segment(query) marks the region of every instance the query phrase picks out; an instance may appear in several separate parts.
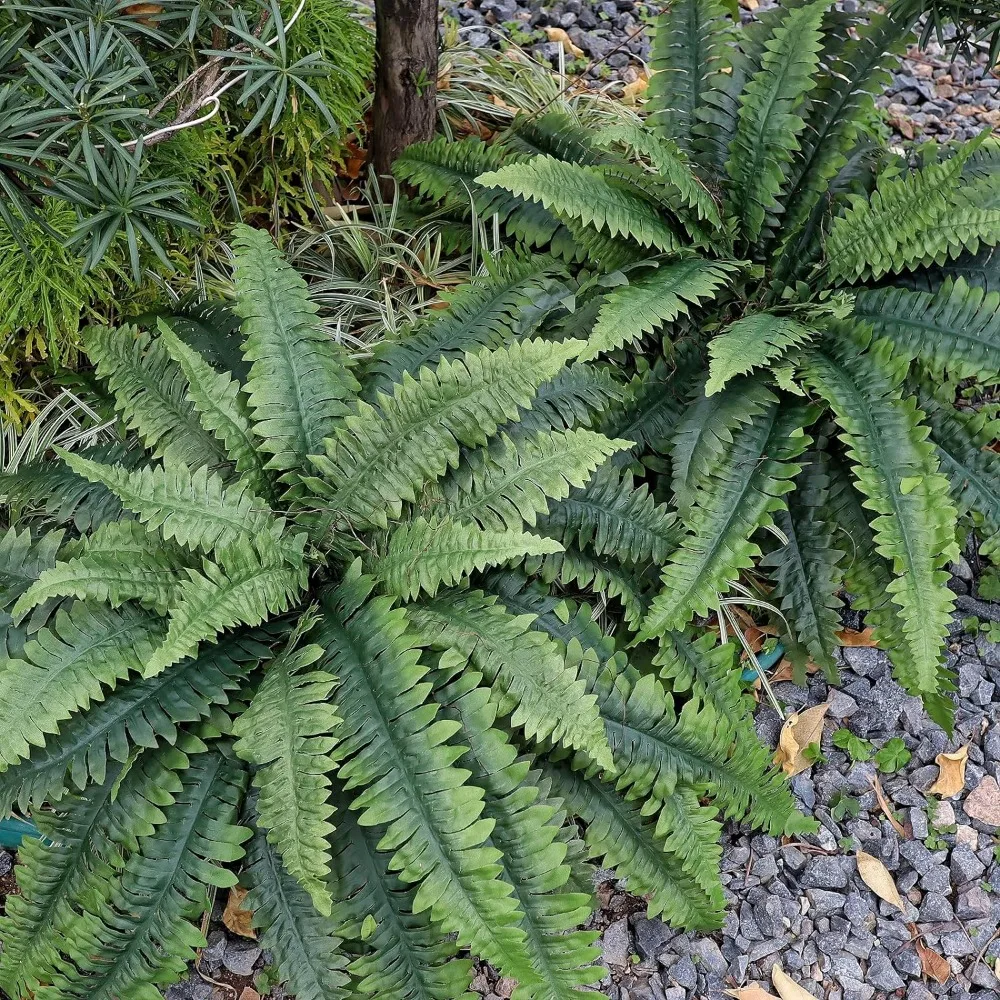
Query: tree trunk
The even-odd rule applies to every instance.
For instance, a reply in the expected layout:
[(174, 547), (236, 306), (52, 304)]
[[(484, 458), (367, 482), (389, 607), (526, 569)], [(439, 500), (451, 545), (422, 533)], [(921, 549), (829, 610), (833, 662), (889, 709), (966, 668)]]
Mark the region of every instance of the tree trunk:
[(400, 153), (412, 143), (429, 140), (434, 134), (436, 118), (436, 85), (438, 66), (437, 0), (376, 0), (376, 42), (377, 60), (375, 93), (372, 122), (371, 164), (382, 185), (391, 187), (391, 166)]

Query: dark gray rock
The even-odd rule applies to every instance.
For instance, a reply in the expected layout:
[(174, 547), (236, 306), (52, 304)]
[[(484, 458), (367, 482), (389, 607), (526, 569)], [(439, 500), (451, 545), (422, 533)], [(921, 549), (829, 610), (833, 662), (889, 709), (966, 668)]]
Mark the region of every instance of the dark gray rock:
[(697, 983), (697, 971), (693, 961), (689, 956), (685, 955), (679, 961), (672, 965), (666, 978), (680, 986), (690, 990), (696, 989)]
[(846, 888), (849, 881), (851, 863), (850, 859), (839, 856), (818, 856), (809, 863), (802, 875), (801, 882), (804, 887), (825, 889), (829, 890)]
[(926, 893), (919, 908), (919, 919), (920, 923), (948, 922), (954, 919), (954, 911), (951, 903), (945, 895), (938, 893)]
[(642, 960), (655, 960), (674, 935), (673, 931), (662, 921), (658, 919), (650, 919), (640, 916), (634, 919), (633, 932), (636, 952)]
[(956, 916), (961, 920), (973, 920), (987, 916), (991, 913), (992, 907), (990, 899), (986, 892), (979, 886), (973, 886), (959, 896), (955, 909)]
[(810, 888), (805, 892), (810, 905), (810, 913), (815, 918), (829, 915), (829, 914), (842, 911), (845, 904), (845, 898), (843, 894), (821, 889)]
[(709, 937), (702, 937), (697, 941), (692, 949), (692, 955), (699, 957), (701, 967), (719, 976), (726, 974), (728, 965), (717, 943)]
[(987, 867), (982, 863), (971, 848), (965, 844), (957, 844), (951, 854), (950, 863), (951, 873), (955, 886), (961, 886), (981, 878)]
[(224, 967), (231, 972), (237, 975), (247, 977), (252, 975), (256, 964), (261, 955), (261, 948), (252, 941), (241, 939), (231, 939), (227, 944), (222, 960)]
[(871, 953), (866, 978), (866, 982), (877, 990), (889, 993), (904, 987), (905, 983), (893, 966), (887, 953), (879, 948)]

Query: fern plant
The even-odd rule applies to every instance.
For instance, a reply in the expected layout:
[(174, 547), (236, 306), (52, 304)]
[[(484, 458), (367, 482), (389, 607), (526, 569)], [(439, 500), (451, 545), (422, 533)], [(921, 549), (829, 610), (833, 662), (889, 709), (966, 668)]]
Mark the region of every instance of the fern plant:
[(958, 517), (973, 511), (995, 549), (1000, 523), (998, 455), (983, 448), (996, 435), (987, 414), (955, 403), (997, 380), (1000, 358), (995, 247), (1000, 240), (1000, 145), (987, 137), (902, 158), (868, 132), (874, 100), (915, 22), (914, 4), (897, 4), (862, 26), (824, 2), (793, 2), (738, 30), (717, 0), (678, 0), (658, 22), (646, 120), (588, 133), (559, 111), (516, 121), (496, 143), (435, 141), (407, 152), (398, 170), (418, 201), (456, 219), (473, 206), (480, 215), (496, 215), (512, 241), (563, 260), (573, 273), (572, 293), (550, 324), (554, 335), (587, 340), (584, 357), (602, 360), (603, 371), (631, 379), (623, 402), (608, 408), (602, 428), (636, 443), (617, 464), (640, 463), (656, 497), (677, 509), (681, 534), (664, 558), (658, 586), (629, 592), (639, 637), (669, 647), (694, 622), (744, 599), (780, 608), (779, 628), (801, 679), (810, 661), (832, 673), (843, 588), (866, 613), (904, 688), (923, 697), (934, 718), (950, 727), (952, 680), (943, 648), (953, 606), (946, 568), (957, 556)]
[(216, 891), (244, 881), (256, 928), (292, 992), (304, 1000), (366, 994), (402, 998), (463, 996), (476, 954), (519, 982), (517, 997), (573, 998), (601, 976), (594, 932), (577, 929), (592, 911), (588, 858), (603, 858), (649, 899), (649, 910), (690, 927), (719, 926), (723, 901), (718, 874), (719, 813), (778, 832), (808, 829), (754, 732), (728, 649), (677, 633), (669, 650), (636, 649), (602, 632), (586, 594), (619, 593), (637, 621), (645, 579), (677, 544), (675, 516), (614, 460), (634, 445), (593, 428), (622, 386), (578, 360), (584, 341), (537, 335), (568, 292), (563, 268), (512, 259), (453, 296), (447, 307), (361, 365), (324, 333), (303, 283), (264, 234), (243, 227), (235, 240), (236, 307), (243, 344), (232, 373), (193, 347), (208, 329), (218, 358), (237, 322), (216, 308), (160, 322), (156, 331), (89, 329), (84, 345), (118, 412), (121, 441), (26, 466), (0, 485), (16, 521), (0, 539), (0, 797), (4, 811), (31, 811), (46, 839), (26, 846), (1, 927), (0, 985), (14, 998), (149, 996), (179, 975), (203, 939), (197, 928)]

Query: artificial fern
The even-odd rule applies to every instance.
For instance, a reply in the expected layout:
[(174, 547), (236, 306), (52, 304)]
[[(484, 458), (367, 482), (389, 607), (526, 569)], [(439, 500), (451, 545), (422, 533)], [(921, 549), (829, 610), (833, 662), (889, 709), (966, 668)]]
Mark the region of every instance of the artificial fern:
[[(998, 367), (999, 144), (986, 134), (907, 159), (881, 142), (869, 127), (875, 99), (917, 19), (915, 5), (897, 1), (861, 24), (817, 0), (782, 5), (741, 26), (717, 0), (678, 0), (657, 20), (647, 116), (569, 141), (570, 121), (521, 117), (493, 144), (435, 141), (437, 163), (483, 163), (477, 184), (540, 205), (560, 220), (578, 249), (566, 250), (563, 232), (537, 248), (565, 259), (575, 297), (541, 324), (540, 333), (588, 340), (580, 356), (628, 379), (623, 398), (605, 407), (600, 427), (634, 444), (608, 463), (642, 478), (652, 497), (677, 513), (678, 534), (631, 565), (627, 530), (615, 528), (606, 470), (541, 517), (537, 526), (566, 549), (531, 563), (543, 580), (602, 592), (628, 631), (659, 647), (653, 655), (665, 682), (728, 715), (738, 715), (739, 693), (716, 682), (723, 668), (696, 635), (706, 617), (730, 634), (737, 620), (729, 605), (743, 603), (780, 632), (800, 680), (811, 661), (833, 674), (840, 611), (853, 594), (908, 691), (921, 695), (937, 721), (950, 728), (952, 679), (944, 665), (944, 644), (954, 603), (945, 585), (959, 529), (975, 524), (986, 533), (984, 553), (996, 552), (998, 458), (982, 419), (962, 410), (992, 396)], [(435, 168), (419, 148), (409, 155), (424, 166), (416, 204), (429, 208), (440, 197)], [(528, 146), (515, 138), (528, 127), (536, 139)], [(597, 141), (602, 156), (580, 155)]]

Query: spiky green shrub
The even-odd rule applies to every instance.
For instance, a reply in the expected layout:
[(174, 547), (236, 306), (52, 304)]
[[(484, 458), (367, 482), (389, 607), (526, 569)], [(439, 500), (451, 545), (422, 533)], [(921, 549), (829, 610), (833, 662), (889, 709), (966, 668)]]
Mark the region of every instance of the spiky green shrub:
[(737, 31), (721, 2), (678, 0), (656, 26), (650, 113), (644, 122), (585, 135), (557, 112), (519, 121), (498, 142), (433, 143), (407, 152), (398, 171), (422, 199), (461, 214), (470, 198), (480, 215), (496, 214), (512, 239), (572, 263), (575, 295), (551, 324), (559, 336), (587, 339), (584, 354), (633, 376), (625, 402), (607, 414), (603, 429), (637, 442), (631, 453), (649, 469), (654, 493), (677, 508), (681, 533), (663, 561), (658, 592), (649, 599), (630, 593), (640, 637), (669, 646), (693, 621), (745, 597), (780, 607), (784, 642), (801, 674), (810, 660), (833, 674), (842, 587), (865, 612), (906, 690), (922, 696), (935, 718), (950, 726), (950, 679), (943, 648), (953, 606), (946, 567), (955, 557), (958, 516), (974, 509), (989, 535), (1000, 532), (1000, 458), (984, 448), (992, 436), (988, 419), (956, 408), (956, 384), (988, 386), (1000, 372), (1000, 303), (994, 247), (1000, 240), (1000, 145), (985, 137), (906, 160), (881, 146), (865, 129), (890, 65), (910, 34), (914, 18), (898, 6), (858, 27), (823, 2), (792, 2)]
[(449, 307), (362, 366), (324, 333), (302, 282), (264, 234), (244, 228), (236, 238), (236, 309), (243, 322), (238, 379), (191, 347), (213, 325), (216, 356), (225, 356), (227, 315), (209, 309), (148, 331), (89, 329), (85, 346), (118, 411), (123, 440), (27, 466), (0, 486), (18, 521), (0, 539), (0, 800), (3, 812), (31, 811), (47, 840), (26, 845), (1, 927), (0, 983), (13, 998), (149, 997), (180, 974), (202, 939), (197, 927), (216, 890), (244, 881), (261, 940), (297, 997), (461, 997), (469, 985), (473, 953), (519, 981), (518, 997), (570, 998), (601, 976), (594, 932), (576, 930), (592, 911), (587, 855), (616, 867), (656, 914), (699, 929), (721, 923), (718, 813), (778, 832), (807, 828), (755, 735), (728, 648), (679, 634), (650, 669), (651, 646), (629, 661), (625, 644), (604, 634), (581, 597), (588, 587), (618, 593), (639, 618), (642, 584), (678, 540), (674, 516), (612, 460), (633, 445), (589, 426), (623, 387), (577, 360), (584, 341), (536, 335), (568, 291), (559, 264), (513, 261), (452, 297)]

